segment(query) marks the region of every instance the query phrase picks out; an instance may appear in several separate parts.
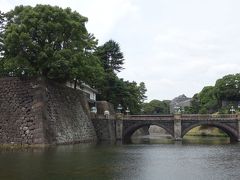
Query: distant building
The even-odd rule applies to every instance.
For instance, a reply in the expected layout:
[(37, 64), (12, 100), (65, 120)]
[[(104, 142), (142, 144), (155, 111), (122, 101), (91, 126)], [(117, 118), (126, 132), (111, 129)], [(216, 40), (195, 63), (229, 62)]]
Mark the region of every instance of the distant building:
[[(95, 104), (96, 100), (96, 95), (98, 92), (96, 89), (92, 88), (88, 85), (84, 83), (80, 84), (82, 85), (77, 85), (76, 88), (77, 89), (82, 91), (84, 95), (88, 98), (89, 103), (94, 104)], [(71, 88), (74, 88), (74, 83), (67, 82), (66, 85), (67, 86)]]
[(181, 95), (173, 99), (170, 103), (170, 113), (174, 113), (175, 112), (175, 108), (180, 108), (189, 107), (191, 104), (191, 98), (188, 97), (183, 94), (184, 95)]

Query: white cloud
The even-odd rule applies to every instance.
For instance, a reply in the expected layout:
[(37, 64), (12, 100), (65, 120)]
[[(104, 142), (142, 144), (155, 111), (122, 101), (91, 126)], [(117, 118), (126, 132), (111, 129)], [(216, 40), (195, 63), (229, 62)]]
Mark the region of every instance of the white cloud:
[(134, 5), (131, 0), (103, 0), (99, 1), (95, 0), (93, 3), (85, 13), (89, 17), (89, 21), (88, 26), (90, 30), (94, 32), (97, 28), (98, 29), (95, 33), (96, 37), (106, 40), (110, 39), (109, 35), (113, 29), (116, 25), (121, 19), (126, 18), (132, 13), (136, 13), (138, 9), (137, 6)]

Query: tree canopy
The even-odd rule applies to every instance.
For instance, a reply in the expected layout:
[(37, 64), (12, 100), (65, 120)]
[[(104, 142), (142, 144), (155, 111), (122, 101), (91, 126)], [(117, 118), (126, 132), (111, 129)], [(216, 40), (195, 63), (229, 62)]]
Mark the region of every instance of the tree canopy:
[(202, 91), (198, 94), (199, 104), (199, 112), (197, 112), (202, 114), (205, 113), (212, 113), (217, 111), (218, 109), (218, 102), (215, 91), (215, 87), (211, 86), (207, 86), (202, 89)]
[(164, 100), (166, 101), (155, 100), (153, 100), (148, 103), (144, 103), (143, 105), (143, 109), (142, 109), (144, 114), (169, 114), (170, 112), (170, 101)]
[[(218, 112), (223, 113), (229, 113), (230, 106), (234, 105), (237, 110), (240, 100), (240, 74), (231, 74), (225, 76), (221, 78), (216, 81), (215, 86), (207, 86), (202, 89), (202, 91), (194, 95), (191, 102), (191, 106), (186, 108), (186, 112), (189, 113), (203, 113), (201, 114)], [(228, 102), (224, 105), (223, 106), (223, 101)]]
[[(86, 76), (88, 74), (96, 74), (93, 78), (99, 78), (103, 74), (103, 70), (98, 59), (94, 57), (92, 52), (96, 46), (97, 42), (93, 35), (89, 34), (85, 26), (87, 18), (74, 11), (73, 13), (70, 8), (64, 9), (58, 7), (54, 7), (47, 5), (36, 5), (35, 7), (27, 6), (18, 6), (13, 10), (7, 13), (6, 14), (7, 21), (3, 37), (4, 41), (3, 50), (3, 66), (5, 72), (17, 75), (25, 74), (30, 76), (34, 75), (38, 75), (59, 81), (74, 80), (85, 81), (87, 84), (89, 80), (96, 81)], [(83, 72), (87, 70), (87, 74)]]
[(145, 94), (146, 90), (145, 84), (142, 82), (139, 84), (133, 81), (133, 82), (126, 81), (121, 78), (118, 78), (117, 73), (123, 69), (124, 59), (123, 53), (121, 51), (119, 44), (113, 40), (110, 40), (105, 43), (97, 48), (94, 54), (99, 58), (105, 73), (105, 77), (102, 84), (97, 85), (101, 95), (98, 96), (98, 100), (106, 100), (112, 103), (116, 108), (120, 103), (124, 109), (129, 108), (132, 114), (136, 113), (140, 113), (142, 106), (143, 102), (146, 98)]
[(99, 58), (104, 68), (105, 72), (119, 72), (123, 69), (122, 65), (124, 64), (124, 58), (123, 54), (120, 49), (120, 45), (116, 42), (112, 40), (109, 40), (109, 41), (105, 43), (101, 46), (97, 47), (96, 52), (96, 54)]
[(216, 93), (217, 97), (221, 100), (240, 100), (240, 74), (229, 74), (231, 75), (227, 75), (222, 78), (217, 80), (215, 85)]

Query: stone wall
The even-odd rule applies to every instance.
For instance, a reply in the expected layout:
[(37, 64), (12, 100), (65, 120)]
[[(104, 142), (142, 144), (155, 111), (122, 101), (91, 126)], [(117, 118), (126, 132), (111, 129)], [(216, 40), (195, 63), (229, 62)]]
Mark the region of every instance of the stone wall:
[(74, 90), (70, 88), (37, 79), (22, 79), (10, 77), (5, 78), (0, 78), (0, 144), (57, 144), (81, 142), (88, 141), (92, 141), (96, 140), (96, 134), (94, 128), (90, 119), (88, 103), (80, 91)]
[(1, 78), (0, 81), (0, 144), (10, 144), (14, 143), (21, 144), (42, 144), (47, 143), (44, 134), (43, 130), (42, 111), (43, 103), (42, 105), (41, 87), (39, 86), (39, 82), (25, 79), (26, 80), (21, 80), (18, 78)]
[(47, 99), (47, 105), (45, 110), (47, 115), (47, 136), (51, 143), (55, 143), (59, 144), (73, 142), (78, 142), (91, 141), (96, 140), (96, 134), (91, 120), (90, 119), (90, 112), (87, 100), (83, 94), (79, 90), (75, 90), (67, 87), (52, 83), (47, 83), (47, 91), (46, 95)]
[[(114, 109), (112, 104), (106, 101), (98, 101), (96, 102), (97, 110), (97, 115), (99, 119), (94, 118), (94, 114), (92, 120), (97, 136), (99, 141), (115, 141), (116, 139), (116, 130), (115, 132), (116, 126), (116, 121)], [(104, 111), (107, 111), (105, 110), (109, 111), (109, 116), (104, 116)]]
[(115, 128), (116, 130), (116, 120), (111, 118), (112, 119), (93, 119), (92, 121), (97, 134), (98, 140), (101, 141), (115, 141), (116, 139), (116, 133)]

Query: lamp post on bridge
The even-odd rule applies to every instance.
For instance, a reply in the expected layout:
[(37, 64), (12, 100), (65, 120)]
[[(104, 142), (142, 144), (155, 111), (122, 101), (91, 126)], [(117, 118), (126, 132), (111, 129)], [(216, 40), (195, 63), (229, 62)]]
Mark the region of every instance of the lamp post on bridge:
[(121, 104), (119, 104), (117, 108), (116, 119), (116, 124), (115, 129), (116, 127), (115, 131), (116, 135), (116, 140), (118, 141), (122, 141), (122, 135), (123, 121), (122, 123), (123, 119), (123, 114), (121, 113), (122, 109), (123, 109)]
[(174, 114), (181, 114), (181, 108), (178, 106), (174, 106)]
[(121, 104), (118, 104), (117, 108), (115, 109), (117, 109), (116, 118), (118, 119), (122, 119), (123, 117), (122, 110), (123, 108)]
[(122, 105), (120, 103), (117, 108), (118, 113), (121, 113), (122, 109)]
[(179, 106), (175, 106), (174, 109), (174, 137), (176, 141), (182, 140), (181, 133), (182, 135), (181, 128), (181, 107)]
[(233, 114), (235, 111), (234, 107), (232, 105), (230, 109), (231, 114)]
[(130, 111), (128, 107), (127, 108), (125, 111), (127, 116), (129, 115)]
[(98, 117), (96, 116), (97, 114), (97, 110), (96, 106), (93, 106), (90, 111), (91, 112), (91, 116), (94, 118)]
[(97, 113), (97, 109), (94, 105), (91, 109), (91, 112), (95, 114)]

